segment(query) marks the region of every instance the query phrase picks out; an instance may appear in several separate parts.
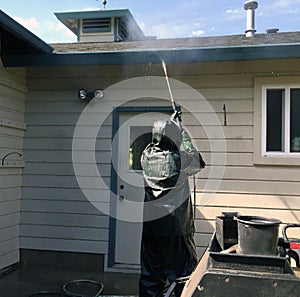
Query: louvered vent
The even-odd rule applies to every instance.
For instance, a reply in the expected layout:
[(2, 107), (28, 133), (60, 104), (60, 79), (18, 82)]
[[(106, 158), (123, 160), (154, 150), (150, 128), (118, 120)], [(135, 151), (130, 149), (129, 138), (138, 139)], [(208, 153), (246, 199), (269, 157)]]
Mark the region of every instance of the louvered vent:
[(82, 22), (82, 32), (85, 33), (91, 33), (106, 32), (110, 32), (111, 30), (111, 19), (109, 18), (96, 18), (94, 19), (83, 19)]
[(99, 10), (56, 13), (57, 18), (69, 29), (77, 36), (78, 42), (113, 42), (146, 40), (145, 36), (136, 22), (134, 18), (128, 9), (117, 9), (111, 10), (101, 9)]
[(123, 40), (127, 40), (128, 38), (128, 34), (129, 36), (126, 26), (127, 25), (123, 22), (121, 22), (120, 27), (120, 32)]

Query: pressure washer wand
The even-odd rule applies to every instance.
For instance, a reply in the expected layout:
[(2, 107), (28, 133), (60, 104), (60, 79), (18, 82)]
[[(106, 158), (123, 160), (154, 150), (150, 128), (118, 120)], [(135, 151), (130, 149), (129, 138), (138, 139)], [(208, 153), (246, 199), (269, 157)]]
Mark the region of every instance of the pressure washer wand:
[[(177, 111), (175, 102), (170, 85), (167, 70), (166, 64), (163, 59), (162, 61), (162, 65), (165, 75), (165, 77), (167, 84), (171, 100), (171, 102), (174, 113), (177, 113), (178, 124), (181, 130), (182, 130), (182, 128), (181, 121), (182, 121), (180, 113)], [(193, 182), (194, 188), (193, 186), (194, 196), (194, 211), (193, 209), (194, 221), (196, 218), (196, 211), (197, 207), (196, 202), (196, 190), (197, 192), (196, 185), (196, 179), (194, 174), (193, 177)]]
[[(165, 77), (167, 84), (170, 96), (172, 106), (174, 113), (178, 112), (176, 108), (175, 100), (174, 99), (170, 85), (167, 71), (166, 63), (162, 60), (162, 65), (165, 75)], [(182, 126), (181, 128), (181, 122), (182, 120), (180, 114), (177, 114), (178, 123), (181, 130)]]

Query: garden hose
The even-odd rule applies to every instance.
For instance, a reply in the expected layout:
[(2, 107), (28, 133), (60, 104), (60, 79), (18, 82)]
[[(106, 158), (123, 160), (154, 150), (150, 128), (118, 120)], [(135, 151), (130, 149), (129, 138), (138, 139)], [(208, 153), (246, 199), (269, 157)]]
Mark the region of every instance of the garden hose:
[(39, 297), (43, 296), (56, 297), (71, 297), (67, 295), (62, 293), (56, 293), (48, 291), (38, 291), (40, 292), (36, 292), (28, 296), (29, 297)]
[[(104, 288), (104, 285), (101, 283), (95, 281), (89, 280), (73, 280), (63, 285), (63, 289), (62, 287), (64, 293), (71, 297), (99, 297), (102, 292)], [(73, 285), (77, 286), (81, 284), (92, 284), (93, 286), (97, 286), (98, 291), (95, 296), (87, 295), (83, 295), (72, 292), (72, 290), (70, 287)]]
[[(44, 296), (53, 297), (99, 297), (104, 289), (104, 285), (101, 283), (91, 280), (73, 280), (63, 285), (62, 289), (64, 293), (58, 293), (47, 291), (42, 291), (36, 292), (28, 296), (29, 297), (40, 297)], [(98, 288), (95, 290), (98, 290), (96, 294), (94, 295), (85, 295), (73, 292), (71, 286), (72, 288), (72, 285), (77, 287), (83, 284), (86, 285), (88, 284)]]

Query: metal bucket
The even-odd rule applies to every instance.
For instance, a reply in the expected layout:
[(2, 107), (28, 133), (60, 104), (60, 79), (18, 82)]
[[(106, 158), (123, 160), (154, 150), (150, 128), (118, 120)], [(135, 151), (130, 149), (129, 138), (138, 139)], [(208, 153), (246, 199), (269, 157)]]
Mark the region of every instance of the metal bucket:
[(240, 254), (266, 255), (275, 256), (278, 243), (278, 238), (279, 226), (281, 223), (281, 221), (276, 219), (257, 216), (240, 216), (237, 218), (238, 224), (238, 246), (237, 253)]

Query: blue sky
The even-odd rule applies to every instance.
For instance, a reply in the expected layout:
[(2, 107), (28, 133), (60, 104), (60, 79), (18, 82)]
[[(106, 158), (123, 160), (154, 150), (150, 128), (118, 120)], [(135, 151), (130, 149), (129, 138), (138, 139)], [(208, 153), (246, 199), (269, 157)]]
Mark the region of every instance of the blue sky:
[[(146, 35), (157, 36), (157, 38), (170, 38), (243, 34), (246, 26), (246, 13), (243, 7), (245, 1), (240, 0), (153, 0), (107, 0), (107, 4), (106, 9), (113, 9), (128, 8), (131, 12)], [(14, 1), (6, 0), (0, 0), (0, 9), (16, 20), (35, 34), (48, 43), (55, 42), (76, 42), (75, 35), (63, 26), (54, 16), (54, 12), (76, 11), (102, 9), (102, 0), (25, 0)], [(259, 5), (256, 11), (256, 28), (258, 33), (264, 33), (267, 28), (279, 28), (280, 32), (291, 31), (300, 31), (300, 0), (258, 0)]]

